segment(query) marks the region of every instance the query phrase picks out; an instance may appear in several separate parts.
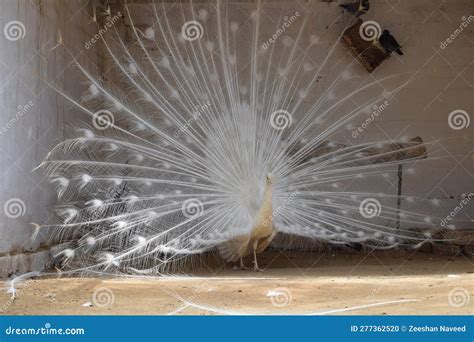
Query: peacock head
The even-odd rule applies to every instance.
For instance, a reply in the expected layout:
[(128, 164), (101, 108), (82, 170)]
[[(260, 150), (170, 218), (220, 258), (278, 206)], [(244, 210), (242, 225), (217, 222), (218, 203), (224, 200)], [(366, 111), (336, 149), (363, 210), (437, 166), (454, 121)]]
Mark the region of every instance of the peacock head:
[(273, 176), (270, 172), (268, 175), (267, 173), (266, 180), (266, 184), (267, 186), (271, 186), (273, 183)]

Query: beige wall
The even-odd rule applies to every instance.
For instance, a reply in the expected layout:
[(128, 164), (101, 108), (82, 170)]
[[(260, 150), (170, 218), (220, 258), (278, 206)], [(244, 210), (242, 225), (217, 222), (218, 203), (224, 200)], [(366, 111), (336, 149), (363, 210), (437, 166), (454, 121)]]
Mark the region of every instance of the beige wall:
[[(51, 148), (65, 137), (65, 128), (73, 122), (78, 113), (69, 109), (72, 107), (42, 81), (47, 80), (77, 97), (81, 95), (82, 88), (77, 76), (67, 65), (72, 61), (63, 45), (58, 47), (59, 35), (68, 44), (69, 52), (87, 65), (97, 57), (96, 47), (91, 48), (85, 56), (80, 54), (84, 49), (84, 42), (92, 36), (95, 28), (89, 21), (90, 4), (86, 1), (30, 0), (1, 0), (0, 5), (0, 188), (0, 275), (6, 275), (18, 271), (23, 272), (31, 268), (40, 267), (48, 253), (26, 255), (39, 249), (48, 237), (44, 235), (34, 242), (30, 239), (32, 231), (31, 222), (46, 223), (52, 212), (52, 206), (55, 202), (55, 196), (50, 185), (41, 172), (31, 172), (35, 167), (39, 165)], [(24, 37), (17, 40), (14, 32), (7, 38), (4, 33), (4, 27), (14, 20), (20, 21), (24, 26)], [(4, 210), (5, 203), (10, 203), (10, 210)]]

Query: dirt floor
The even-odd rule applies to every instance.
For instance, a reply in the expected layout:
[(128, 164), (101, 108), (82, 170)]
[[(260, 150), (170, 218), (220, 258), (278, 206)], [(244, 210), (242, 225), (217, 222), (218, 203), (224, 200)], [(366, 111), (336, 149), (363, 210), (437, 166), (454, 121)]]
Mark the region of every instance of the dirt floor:
[(272, 252), (264, 254), (259, 263), (268, 269), (263, 273), (235, 270), (227, 266), (217, 271), (203, 272), (190, 276), (152, 278), (86, 279), (68, 278), (31, 280), (24, 283), (19, 289), (16, 299), (12, 301), (5, 291), (0, 292), (1, 314), (38, 314), (42, 315), (67, 314), (152, 314), (330, 314), (402, 314), (474, 314), (474, 262), (463, 256), (453, 258), (417, 253), (409, 257), (381, 252), (364, 255), (358, 254), (341, 256), (295, 255)]

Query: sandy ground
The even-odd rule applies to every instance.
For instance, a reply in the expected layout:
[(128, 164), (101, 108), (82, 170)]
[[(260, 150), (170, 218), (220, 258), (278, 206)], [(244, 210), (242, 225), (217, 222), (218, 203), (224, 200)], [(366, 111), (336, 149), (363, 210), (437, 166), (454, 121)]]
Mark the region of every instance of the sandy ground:
[(22, 285), (14, 302), (4, 290), (0, 295), (3, 314), (38, 314), (42, 315), (71, 314), (87, 315), (92, 314), (194, 314), (198, 315), (211, 314), (400, 314), (474, 314), (474, 262), (462, 256), (452, 259), (448, 257), (434, 257), (429, 254), (417, 253), (409, 258), (385, 253), (366, 255), (331, 256), (303, 255), (290, 256), (276, 253), (267, 253), (261, 259), (261, 265), (269, 267), (262, 273), (232, 270), (229, 266), (215, 272), (202, 272), (193, 276), (166, 277), (149, 279), (140, 278), (100, 279), (87, 278), (81, 279), (71, 278), (31, 280)]

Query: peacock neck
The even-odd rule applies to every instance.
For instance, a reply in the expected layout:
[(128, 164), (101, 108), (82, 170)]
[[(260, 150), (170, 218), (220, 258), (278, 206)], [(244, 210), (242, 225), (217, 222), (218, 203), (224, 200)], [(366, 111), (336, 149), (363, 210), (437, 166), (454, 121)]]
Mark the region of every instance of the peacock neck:
[(259, 216), (262, 217), (267, 217), (267, 218), (272, 216), (272, 209), (273, 191), (273, 187), (271, 183), (267, 182), (259, 211)]

